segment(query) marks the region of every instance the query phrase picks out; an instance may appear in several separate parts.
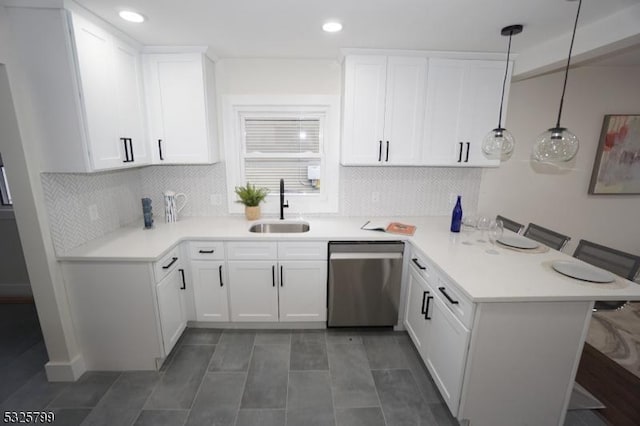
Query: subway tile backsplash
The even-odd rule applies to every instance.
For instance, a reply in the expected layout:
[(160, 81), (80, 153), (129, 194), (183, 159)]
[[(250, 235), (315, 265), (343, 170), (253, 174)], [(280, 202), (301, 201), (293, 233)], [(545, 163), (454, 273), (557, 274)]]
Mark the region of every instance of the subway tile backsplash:
[[(225, 169), (223, 162), (212, 165), (153, 166), (137, 169), (91, 174), (60, 174), (44, 173), (41, 177), (45, 193), (55, 251), (61, 254), (125, 225), (139, 220), (142, 227), (140, 198), (151, 197), (156, 222), (163, 220), (163, 191), (168, 190), (185, 193), (189, 199), (180, 216), (219, 216), (228, 214)], [(482, 169), (474, 168), (379, 167), (341, 167), (340, 176), (339, 216), (434, 216), (450, 214), (453, 205), (452, 196), (462, 194), (465, 213), (475, 213), (477, 209)], [(96, 205), (99, 216), (97, 220), (91, 220), (89, 210), (91, 205)]]

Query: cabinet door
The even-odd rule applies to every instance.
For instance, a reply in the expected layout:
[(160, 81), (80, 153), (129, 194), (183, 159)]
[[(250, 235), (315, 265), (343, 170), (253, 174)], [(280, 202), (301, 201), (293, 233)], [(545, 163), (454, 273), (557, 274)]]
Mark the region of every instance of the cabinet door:
[(186, 327), (186, 317), (181, 289), (184, 285), (181, 272), (178, 265), (162, 280), (157, 284), (156, 291), (159, 315), (160, 319), (165, 356), (169, 354), (172, 349)]
[(122, 167), (125, 163), (124, 147), (115, 124), (117, 119), (117, 105), (114, 85), (112, 43), (112, 37), (107, 33), (87, 20), (73, 14), (72, 19), (78, 65), (80, 77), (81, 93), (83, 101), (89, 150), (93, 169), (97, 170)]
[(433, 297), (427, 284), (421, 276), (410, 266), (407, 293), (407, 300), (404, 323), (408, 333), (414, 343), (415, 347), (423, 358), (426, 356), (426, 343), (428, 339), (428, 328), (427, 307), (433, 304)]
[(385, 110), (382, 162), (385, 164), (398, 165), (416, 164), (421, 154), (426, 95), (426, 85), (427, 59), (416, 57), (389, 57), (387, 67)]
[(341, 163), (347, 165), (366, 165), (381, 164), (385, 150), (384, 143), (385, 93), (387, 74), (387, 56), (348, 56), (345, 61), (344, 101), (342, 145), (342, 154)]
[(141, 165), (150, 163), (145, 132), (145, 115), (143, 97), (140, 56), (136, 49), (118, 40), (114, 40), (113, 51), (113, 62), (117, 116), (117, 126), (119, 137), (130, 139), (129, 146), (129, 165)]
[(224, 262), (208, 261), (191, 261), (194, 291), (196, 314), (197, 321), (229, 321), (228, 297), (227, 288), (228, 281), (226, 277), (226, 266)]
[(152, 145), (154, 152), (154, 163), (162, 164), (211, 163), (207, 116), (204, 59), (201, 54), (155, 54), (145, 56), (145, 71), (147, 78), (149, 116)]
[[(497, 126), (505, 64), (498, 61), (485, 61), (476, 60), (467, 61), (463, 85), (463, 93), (460, 111), (461, 121), (459, 129), (459, 139), (465, 143), (465, 147), (469, 152), (465, 154), (465, 160), (464, 165), (471, 166), (499, 166), (499, 160), (490, 160), (484, 157), (481, 148), (483, 138), (489, 131)], [(508, 99), (508, 84), (505, 89), (505, 100)], [(503, 108), (503, 117), (506, 117), (506, 102)], [(506, 81), (510, 81), (510, 75)]]
[(451, 412), (455, 417), (458, 413), (463, 377), (467, 356), (470, 333), (454, 316), (449, 310), (442, 299), (438, 296), (432, 300), (432, 306), (428, 313), (431, 318), (429, 322), (429, 342), (426, 348), (425, 362), (432, 376)]
[(267, 322), (278, 321), (278, 275), (276, 270), (277, 262), (273, 261), (228, 261), (228, 268), (231, 317), (232, 321)]
[(280, 321), (326, 321), (327, 261), (279, 261), (279, 317)]

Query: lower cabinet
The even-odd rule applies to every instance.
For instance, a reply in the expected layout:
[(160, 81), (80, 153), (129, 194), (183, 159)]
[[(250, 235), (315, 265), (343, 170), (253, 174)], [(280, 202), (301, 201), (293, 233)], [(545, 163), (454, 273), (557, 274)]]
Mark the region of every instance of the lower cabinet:
[(242, 321), (263, 322), (278, 321), (278, 313), (277, 262), (256, 260), (252, 261), (228, 261), (230, 290), (231, 316), (232, 321)]
[(223, 322), (229, 321), (228, 284), (226, 276), (227, 270), (226, 263), (221, 261), (191, 261), (191, 268), (195, 299), (196, 321)]
[(231, 321), (275, 322), (280, 321), (300, 322), (305, 321), (326, 321), (326, 261), (232, 261), (228, 262), (230, 289)]
[(463, 299), (436, 273), (435, 268), (427, 263), (425, 259), (416, 259), (409, 269), (407, 296), (407, 306), (404, 323), (410, 336), (454, 417), (458, 412), (471, 332), (458, 318), (459, 316), (470, 322), (473, 312), (473, 305)]
[(165, 355), (168, 355), (182, 334), (187, 325), (187, 318), (183, 293), (186, 287), (185, 282), (184, 269), (179, 265), (156, 285), (156, 291), (162, 338)]

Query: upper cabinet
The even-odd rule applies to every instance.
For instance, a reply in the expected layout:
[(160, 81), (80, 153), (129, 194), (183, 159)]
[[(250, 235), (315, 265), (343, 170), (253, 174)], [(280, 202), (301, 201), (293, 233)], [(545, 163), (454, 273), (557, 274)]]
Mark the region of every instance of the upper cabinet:
[(82, 100), (86, 131), (91, 170), (103, 170), (148, 164), (149, 160), (145, 130), (145, 119), (143, 99), (142, 71), (139, 51), (134, 47), (120, 40), (81, 16), (71, 14), (80, 86), (80, 95)]
[(468, 59), (462, 54), (450, 54), (454, 59), (447, 58), (442, 53), (416, 52), (415, 56), (347, 55), (344, 64), (344, 82), (342, 148), (342, 165), (389, 165), (456, 166), (488, 167), (499, 165), (499, 160), (486, 160), (481, 151), (482, 138), (497, 124), (504, 71), (504, 61)]
[(344, 105), (343, 113), (342, 152), (341, 162), (345, 165), (405, 165), (414, 164), (421, 154), (422, 129), (426, 91), (427, 58), (415, 57), (354, 55), (345, 57)]
[(91, 20), (74, 12), (56, 9), (11, 8), (8, 14), (16, 49), (15, 61), (12, 65), (16, 82), (30, 98), (26, 106), (30, 122), (27, 131), (36, 143), (40, 155), (41, 171), (83, 173), (143, 165), (149, 163), (145, 125), (141, 60), (137, 46), (116, 36)]
[(205, 164), (219, 162), (219, 151), (217, 140), (214, 73), (213, 64), (203, 53), (158, 53), (144, 55), (145, 84), (146, 89), (153, 164)]
[[(424, 127), (424, 148), (422, 152), (422, 163), (426, 165), (447, 166), (499, 166), (499, 160), (490, 160), (484, 157), (481, 150), (482, 138), (497, 125), (504, 72), (504, 62), (496, 61), (449, 59), (434, 58), (430, 60), (427, 88), (427, 103)], [(508, 91), (504, 99), (508, 99)]]

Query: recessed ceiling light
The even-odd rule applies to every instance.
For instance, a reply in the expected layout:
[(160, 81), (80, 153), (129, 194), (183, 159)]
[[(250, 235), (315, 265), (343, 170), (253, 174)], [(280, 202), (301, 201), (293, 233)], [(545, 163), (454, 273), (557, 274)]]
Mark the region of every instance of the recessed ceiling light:
[(342, 30), (342, 24), (341, 24), (337, 22), (326, 22), (322, 27), (322, 29), (326, 32), (338, 32)]
[(130, 22), (137, 23), (141, 23), (145, 21), (145, 17), (142, 15), (136, 12), (128, 10), (122, 10), (119, 12), (119, 16), (123, 19)]

